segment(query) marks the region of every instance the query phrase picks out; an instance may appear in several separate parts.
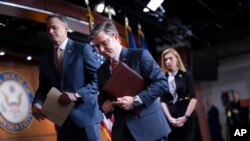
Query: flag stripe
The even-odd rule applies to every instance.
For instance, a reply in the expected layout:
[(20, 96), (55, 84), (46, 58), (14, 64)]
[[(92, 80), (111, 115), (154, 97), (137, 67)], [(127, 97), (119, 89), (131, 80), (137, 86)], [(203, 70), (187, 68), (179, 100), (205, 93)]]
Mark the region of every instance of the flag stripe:
[(111, 141), (111, 136), (109, 132), (108, 130), (107, 132), (107, 129), (105, 127), (101, 126), (101, 130), (102, 132), (108, 140), (109, 141)]
[(101, 130), (104, 134), (108, 140), (109, 141), (111, 141), (112, 128), (114, 120), (113, 115), (111, 118), (107, 119), (105, 115), (103, 114), (104, 119), (103, 120), (101, 123)]

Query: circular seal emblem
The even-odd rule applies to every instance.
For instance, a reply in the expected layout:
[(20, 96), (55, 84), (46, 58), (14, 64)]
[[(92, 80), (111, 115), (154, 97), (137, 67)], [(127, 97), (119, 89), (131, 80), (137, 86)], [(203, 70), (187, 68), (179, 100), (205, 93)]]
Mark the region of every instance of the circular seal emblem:
[(28, 128), (31, 124), (33, 118), (31, 108), (33, 97), (29, 84), (21, 77), (15, 73), (13, 72), (0, 72), (0, 126), (4, 129), (9, 132), (16, 133), (21, 132)]

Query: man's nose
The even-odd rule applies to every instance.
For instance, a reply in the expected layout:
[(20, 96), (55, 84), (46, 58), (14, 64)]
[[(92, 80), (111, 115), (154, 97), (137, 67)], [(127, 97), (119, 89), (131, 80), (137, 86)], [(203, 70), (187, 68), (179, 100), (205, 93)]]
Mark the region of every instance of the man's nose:
[(54, 30), (50, 28), (50, 29), (47, 30), (48, 33), (51, 34), (55, 31)]
[(105, 49), (104, 48), (101, 44), (98, 48), (99, 52), (102, 53), (103, 53)]

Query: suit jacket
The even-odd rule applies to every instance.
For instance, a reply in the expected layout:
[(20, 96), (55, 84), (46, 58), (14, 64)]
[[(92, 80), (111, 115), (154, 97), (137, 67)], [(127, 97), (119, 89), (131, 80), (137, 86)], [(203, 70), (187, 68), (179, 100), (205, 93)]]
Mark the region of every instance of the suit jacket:
[(97, 85), (97, 81), (96, 70), (98, 69), (99, 65), (95, 56), (93, 52), (93, 48), (89, 45), (80, 43), (69, 39), (64, 52), (62, 73), (60, 78), (58, 74), (55, 61), (55, 54), (53, 50), (45, 54), (41, 57), (40, 64), (39, 87), (36, 93), (34, 98), (33, 103), (38, 103), (43, 104), (46, 98), (46, 96), (51, 87), (55, 87), (61, 91), (66, 91), (80, 94), (81, 98), (76, 101), (73, 109), (70, 114), (70, 116), (74, 123), (79, 127), (85, 127), (90, 125), (95, 124), (101, 121), (103, 117), (98, 105), (97, 98), (98, 89)]
[[(191, 73), (187, 72), (184, 72), (180, 70), (178, 70), (177, 74), (175, 75), (176, 91), (177, 95), (178, 93), (178, 99), (187, 97), (191, 99), (192, 98), (196, 98), (196, 96), (194, 86), (194, 82)], [(173, 100), (173, 96), (169, 93), (171, 92), (167, 92), (166, 94), (161, 96), (161, 100), (164, 102), (168, 104), (169, 102)], [(181, 116), (185, 114), (186, 110), (186, 107), (181, 115), (177, 115), (177, 116)], [(167, 80), (169, 76), (168, 72), (167, 71), (165, 75), (166, 77)], [(188, 106), (188, 101), (187, 104)], [(179, 110), (178, 112), (180, 112)]]
[[(115, 141), (121, 140), (123, 129), (124, 121), (135, 140), (146, 141), (151, 141), (159, 139), (169, 134), (171, 130), (163, 113), (159, 102), (160, 101), (156, 99), (163, 94), (168, 90), (168, 86), (167, 81), (158, 64), (154, 60), (148, 51), (143, 49), (131, 49), (123, 48), (120, 55), (120, 61), (125, 63), (144, 78), (148, 84), (147, 88), (139, 93), (138, 94), (144, 104), (140, 106), (140, 112), (136, 114), (132, 112), (124, 110), (116, 106), (113, 112), (106, 115), (108, 117), (114, 114), (115, 121), (113, 126), (112, 133), (112, 139)], [(101, 89), (111, 75), (109, 68), (110, 64), (110, 60), (106, 60), (97, 71), (98, 81), (100, 92), (98, 99), (101, 108), (104, 101), (108, 99), (111, 100), (116, 100), (111, 96), (104, 93)]]

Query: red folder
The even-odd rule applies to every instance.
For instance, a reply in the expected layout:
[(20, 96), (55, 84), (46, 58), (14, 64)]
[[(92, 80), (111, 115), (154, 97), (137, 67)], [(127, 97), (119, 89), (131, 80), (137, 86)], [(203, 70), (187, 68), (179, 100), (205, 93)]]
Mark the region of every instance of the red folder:
[(105, 92), (117, 98), (119, 97), (128, 96), (134, 96), (136, 95), (146, 87), (144, 79), (140, 75), (130, 68), (124, 63), (120, 62), (116, 67), (113, 72), (111, 76), (105, 84), (102, 89)]

